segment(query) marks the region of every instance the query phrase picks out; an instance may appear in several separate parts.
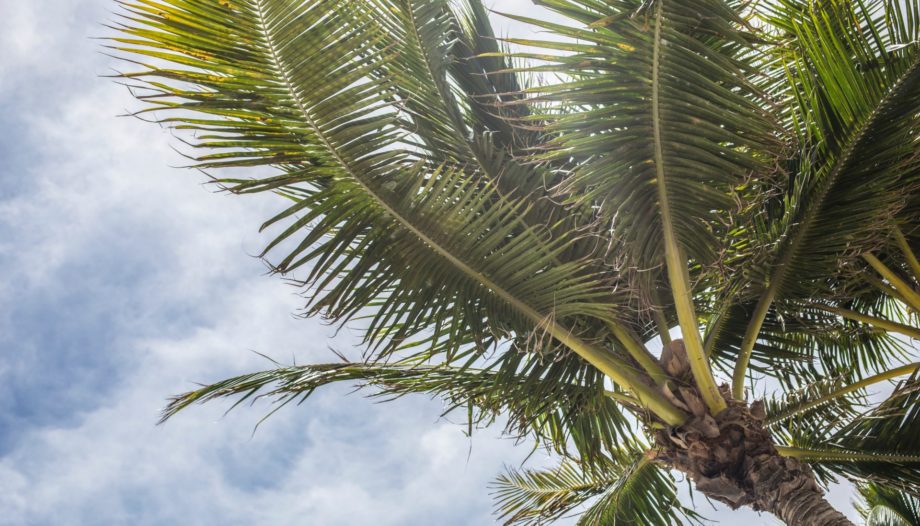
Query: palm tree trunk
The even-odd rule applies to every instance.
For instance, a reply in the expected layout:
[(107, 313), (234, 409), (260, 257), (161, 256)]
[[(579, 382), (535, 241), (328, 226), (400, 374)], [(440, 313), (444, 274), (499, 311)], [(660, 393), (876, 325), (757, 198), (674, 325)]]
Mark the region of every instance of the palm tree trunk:
[[(733, 509), (744, 507), (772, 513), (789, 526), (853, 526), (852, 522), (828, 503), (810, 467), (799, 459), (781, 456), (761, 424), (762, 420), (741, 404), (733, 404), (715, 419), (705, 417), (691, 421), (681, 428), (659, 432), (657, 442), (662, 448), (656, 452), (655, 458), (686, 474), (695, 483), (696, 489), (711, 499), (724, 503)], [(685, 390), (683, 398), (687, 399), (689, 394)]]
[(777, 509), (770, 510), (789, 526), (854, 526), (854, 524), (841, 513), (832, 507), (823, 497), (820, 492), (804, 492), (799, 494), (791, 495), (783, 502), (777, 503)]
[(852, 522), (828, 503), (809, 468), (796, 459), (777, 456), (762, 457), (754, 461), (745, 478), (752, 484), (754, 502), (750, 504), (756, 509), (771, 512), (789, 526), (853, 526)]
[(695, 483), (696, 489), (710, 498), (726, 504), (733, 509), (744, 507), (771, 512), (790, 526), (854, 526), (851, 522), (827, 502), (811, 468), (799, 459), (781, 455), (764, 425), (766, 416), (762, 402), (756, 401), (749, 406), (745, 402), (733, 399), (727, 385), (721, 387), (727, 408), (714, 416), (710, 415), (693, 380), (681, 340), (675, 340), (664, 349), (660, 359), (662, 368), (679, 381), (666, 391), (674, 403), (689, 410), (691, 417), (680, 426), (660, 428), (655, 434), (657, 447), (653, 455), (656, 460), (687, 475)]

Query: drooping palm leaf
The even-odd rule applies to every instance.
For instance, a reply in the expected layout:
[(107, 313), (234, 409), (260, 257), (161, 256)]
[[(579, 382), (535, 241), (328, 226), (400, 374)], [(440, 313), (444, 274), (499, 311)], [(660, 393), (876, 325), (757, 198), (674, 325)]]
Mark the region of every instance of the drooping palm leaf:
[(891, 396), (878, 406), (855, 417), (843, 420), (822, 428), (811, 422), (802, 422), (808, 428), (793, 431), (791, 449), (785, 450), (784, 454), (801, 458), (809, 462), (821, 477), (828, 479), (833, 475), (839, 475), (855, 482), (875, 482), (916, 495), (920, 489), (920, 386), (915, 376), (899, 384)]
[[(588, 317), (615, 324), (615, 276), (593, 272), (583, 260), (561, 261), (557, 258), (577, 241), (579, 233), (558, 234), (551, 225), (538, 227), (526, 222), (527, 200), (504, 193), (490, 175), (458, 164), (464, 150), (451, 157), (443, 142), (467, 149), (459, 138), (462, 116), (450, 97), (451, 86), (442, 78), (446, 51), (443, 30), (451, 17), (443, 2), (318, 0), (293, 4), (280, 0), (251, 0), (218, 5), (187, 0), (126, 2), (127, 21), (118, 49), (136, 55), (152, 55), (177, 67), (148, 65), (138, 72), (124, 75), (152, 91), (142, 97), (155, 110), (181, 110), (160, 121), (198, 132), (194, 145), (207, 151), (198, 157), (200, 168), (281, 166), (286, 174), (265, 179), (227, 181), (239, 192), (281, 191), (295, 203), (267, 224), (298, 217), (268, 248), (293, 240), (293, 246), (276, 266), (285, 273), (312, 264), (307, 283), (315, 289), (312, 308), (341, 321), (373, 305), (374, 317), (367, 337), (373, 341), (385, 336), (395, 345), (427, 328), (453, 336), (453, 346), (485, 342), (539, 329), (568, 345), (674, 422), (683, 418), (673, 406), (639, 379), (630, 377), (628, 363), (610, 351), (584, 340), (565, 324), (573, 317)], [(436, 158), (418, 148), (432, 143), (449, 158)], [(427, 73), (430, 83), (416, 78)]]
[(760, 4), (765, 21), (773, 27), (781, 43), (773, 48), (780, 57), (788, 78), (786, 86), (796, 106), (792, 119), (798, 139), (797, 158), (789, 163), (792, 179), (781, 218), (772, 221), (770, 237), (757, 240), (754, 245), (775, 247), (756, 274), (744, 275), (745, 285), (762, 292), (749, 309), (754, 314), (746, 332), (735, 376), (735, 394), (741, 390), (748, 358), (770, 307), (776, 300), (821, 298), (828, 282), (862, 252), (876, 248), (880, 234), (891, 229), (891, 218), (903, 208), (917, 187), (920, 169), (916, 155), (920, 85), (920, 50), (915, 8), (905, 3), (877, 0), (862, 2), (778, 0)]
[[(190, 405), (226, 398), (237, 399), (233, 407), (247, 400), (269, 399), (279, 408), (291, 402), (301, 403), (320, 387), (337, 383), (344, 383), (372, 388), (371, 396), (388, 399), (409, 394), (426, 394), (443, 399), (446, 403), (445, 414), (459, 410), (467, 413), (469, 427), (490, 425), (500, 416), (507, 418), (506, 432), (518, 438), (532, 437), (542, 444), (566, 455), (569, 444), (590, 463), (601, 461), (605, 452), (633, 444), (636, 439), (635, 420), (627, 419), (622, 410), (622, 403), (615, 401), (603, 387), (603, 378), (592, 368), (582, 365), (581, 370), (588, 378), (571, 376), (572, 367), (564, 362), (551, 362), (546, 366), (522, 353), (510, 353), (486, 368), (374, 363), (339, 363), (281, 367), (231, 378), (205, 386), (174, 398), (162, 414), (163, 422)], [(628, 402), (629, 398), (613, 395)]]
[(920, 526), (920, 498), (875, 484), (867, 484), (858, 488), (860, 500), (855, 507), (866, 521), (866, 526)]
[(498, 512), (505, 520), (505, 524), (523, 526), (545, 524), (574, 512), (594, 499), (577, 523), (581, 526), (598, 526), (612, 524), (653, 526), (680, 525), (684, 520), (697, 521), (700, 516), (679, 504), (671, 476), (660, 469), (643, 453), (620, 451), (600, 465), (587, 469), (572, 460), (567, 460), (555, 468), (547, 470), (509, 470), (493, 484)]

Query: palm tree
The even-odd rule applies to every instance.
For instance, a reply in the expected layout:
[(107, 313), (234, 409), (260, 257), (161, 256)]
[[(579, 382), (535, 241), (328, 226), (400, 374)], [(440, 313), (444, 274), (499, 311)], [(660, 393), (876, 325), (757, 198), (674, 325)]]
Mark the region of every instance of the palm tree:
[[(274, 192), (288, 204), (262, 228), (284, 225), (264, 250), (274, 270), (302, 283), (309, 301), (306, 313), (342, 323), (361, 318), (367, 350), (364, 361), (277, 368), (226, 380), (174, 398), (163, 420), (194, 403), (224, 397), (269, 396), (282, 403), (301, 400), (326, 383), (357, 382), (389, 398), (411, 393), (437, 394), (482, 426), (505, 414), (508, 433), (535, 439), (560, 454), (564, 462), (554, 471), (511, 471), (494, 483), (499, 511), (510, 524), (541, 524), (589, 505), (580, 524), (674, 524), (698, 518), (676, 500), (672, 473), (683, 473), (702, 494), (728, 505), (770, 511), (791, 526), (851, 524), (824, 500), (822, 486), (838, 477), (920, 495), (920, 383), (907, 341), (920, 338), (920, 262), (920, 3), (916, 0), (536, 0), (569, 23), (517, 17), (550, 35), (541, 40), (496, 38), (481, 0), (124, 0), (110, 45), (135, 68), (120, 76), (158, 121), (182, 131), (197, 168), (216, 172), (220, 187), (237, 194)], [(869, 391), (895, 379), (899, 383), (881, 401)], [(664, 351), (658, 356), (648, 349), (659, 338)]]

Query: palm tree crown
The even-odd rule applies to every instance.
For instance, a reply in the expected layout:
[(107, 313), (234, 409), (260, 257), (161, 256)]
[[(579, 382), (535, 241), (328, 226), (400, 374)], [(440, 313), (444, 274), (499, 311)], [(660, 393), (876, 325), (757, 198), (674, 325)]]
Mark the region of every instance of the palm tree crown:
[[(185, 132), (196, 168), (216, 172), (220, 187), (237, 194), (272, 192), (286, 199), (287, 208), (262, 226), (279, 231), (263, 252), (275, 271), (299, 279), (309, 298), (307, 313), (336, 321), (363, 320), (366, 360), (273, 369), (220, 382), (174, 398), (163, 419), (194, 403), (227, 396), (270, 396), (281, 402), (302, 399), (322, 385), (342, 381), (373, 385), (384, 396), (431, 392), (469, 413), (471, 426), (508, 416), (507, 432), (531, 437), (565, 457), (558, 468), (544, 472), (510, 471), (494, 483), (499, 512), (509, 524), (543, 524), (591, 501), (579, 524), (675, 524), (699, 518), (676, 500), (672, 471), (682, 472), (709, 498), (772, 512), (789, 524), (851, 524), (823, 500), (820, 486), (839, 477), (920, 496), (920, 379), (907, 341), (920, 338), (920, 8), (918, 0), (534, 0), (569, 23), (513, 16), (548, 35), (544, 40), (496, 38), (481, 0), (124, 0), (111, 46), (135, 67), (120, 76), (160, 122)], [(868, 396), (874, 385), (898, 380), (884, 400)], [(652, 339), (662, 340), (661, 356), (648, 351)]]

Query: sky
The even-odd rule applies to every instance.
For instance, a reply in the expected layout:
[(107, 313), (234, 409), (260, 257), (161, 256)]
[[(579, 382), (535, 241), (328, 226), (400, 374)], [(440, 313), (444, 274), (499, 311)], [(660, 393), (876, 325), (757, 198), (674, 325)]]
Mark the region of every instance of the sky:
[[(419, 396), (381, 405), (344, 386), (325, 388), (300, 407), (284, 409), (252, 433), (269, 406), (240, 409), (225, 416), (226, 403), (194, 408), (163, 426), (154, 426), (167, 397), (206, 382), (271, 366), (260, 352), (280, 361), (302, 363), (336, 361), (333, 350), (357, 357), (360, 353), (355, 334), (294, 316), (303, 303), (296, 289), (269, 274), (255, 255), (268, 238), (257, 233), (258, 224), (285, 205), (271, 196), (239, 198), (213, 192), (199, 172), (175, 168), (186, 162), (173, 148), (181, 145), (166, 129), (119, 115), (140, 107), (125, 89), (104, 76), (126, 67), (103, 54), (99, 36), (109, 34), (102, 24), (113, 19), (114, 0), (0, 0), (0, 270), (0, 526), (139, 525), (422, 525), (495, 525), (488, 485), (505, 466), (520, 466), (531, 450), (499, 435), (501, 425), (466, 436), (457, 421), (441, 417), (442, 403)], [(716, 522), (754, 526), (779, 524), (772, 516), (714, 508), (697, 496), (698, 511)], [(544, 16), (526, 0), (499, 0), (491, 5), (499, 11)], [(848, 489), (837, 488), (832, 502), (851, 513)], [(526, 28), (501, 20), (501, 31), (526, 36)], [(538, 467), (552, 461), (538, 452), (525, 465)]]

